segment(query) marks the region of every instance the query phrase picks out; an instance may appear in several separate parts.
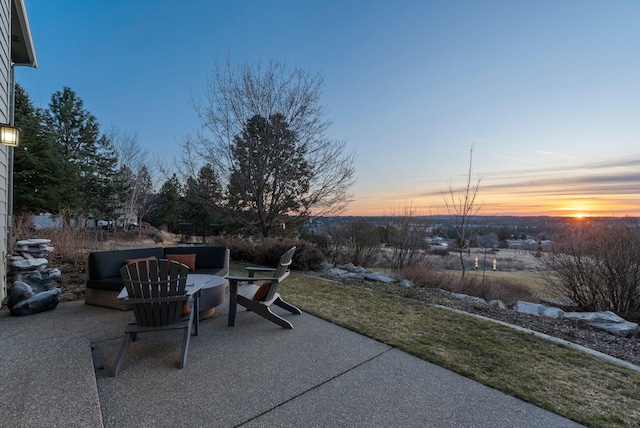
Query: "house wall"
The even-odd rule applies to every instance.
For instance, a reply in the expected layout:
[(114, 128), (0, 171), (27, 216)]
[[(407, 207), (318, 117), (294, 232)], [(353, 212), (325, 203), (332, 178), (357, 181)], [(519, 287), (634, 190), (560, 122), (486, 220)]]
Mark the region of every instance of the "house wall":
[[(9, 96), (11, 63), (10, 58), (10, 44), (11, 0), (0, 0), (0, 123), (9, 123)], [(7, 284), (7, 271), (6, 267), (7, 253), (7, 218), (8, 208), (7, 204), (8, 174), (8, 148), (0, 144), (0, 300), (6, 296)]]

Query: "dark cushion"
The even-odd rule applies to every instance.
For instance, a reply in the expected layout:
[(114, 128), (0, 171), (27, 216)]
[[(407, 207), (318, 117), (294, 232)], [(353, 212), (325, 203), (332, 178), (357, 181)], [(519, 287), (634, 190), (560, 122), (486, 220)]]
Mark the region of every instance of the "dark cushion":
[(97, 252), (90, 253), (88, 259), (88, 278), (93, 279), (103, 279), (116, 277), (120, 277), (120, 270), (125, 264), (125, 260), (129, 259), (144, 258), (154, 256), (158, 258), (164, 258), (163, 247), (146, 248)]
[(196, 254), (196, 259), (195, 270), (215, 268), (225, 268), (227, 248), (222, 246), (202, 246), (198, 247), (164, 247), (164, 254)]
[(99, 290), (120, 292), (124, 287), (124, 283), (120, 275), (117, 277), (107, 278), (98, 280), (94, 279), (88, 279), (86, 283), (87, 288)]

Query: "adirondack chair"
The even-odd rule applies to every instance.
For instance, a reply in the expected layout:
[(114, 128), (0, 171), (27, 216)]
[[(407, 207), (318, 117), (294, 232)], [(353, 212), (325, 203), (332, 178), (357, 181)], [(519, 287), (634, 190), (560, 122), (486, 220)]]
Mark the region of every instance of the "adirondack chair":
[[(292, 329), (294, 325), (271, 311), (270, 306), (275, 305), (285, 309), (294, 314), (301, 314), (300, 309), (284, 301), (277, 291), (279, 285), (290, 273), (289, 269), (296, 247), (293, 247), (281, 256), (277, 268), (247, 267), (248, 277), (234, 276), (225, 276), (229, 280), (230, 290), (230, 297), (228, 321), (229, 326), (235, 326), (236, 309), (238, 304), (286, 329)], [(255, 276), (259, 273), (263, 276)]]
[[(198, 315), (198, 301), (201, 285), (186, 288), (186, 281), (189, 267), (176, 261), (161, 259), (135, 261), (124, 266), (120, 271), (125, 284), (126, 292), (122, 300), (130, 304), (133, 311), (134, 316), (127, 326), (125, 332), (125, 336), (114, 364), (113, 377), (118, 374), (123, 358), (130, 343), (137, 340), (138, 334), (142, 333), (172, 329), (184, 329), (184, 336), (179, 367), (183, 368), (186, 364), (188, 348), (193, 326), (194, 334), (198, 334)], [(193, 300), (193, 308), (185, 307), (185, 303)]]

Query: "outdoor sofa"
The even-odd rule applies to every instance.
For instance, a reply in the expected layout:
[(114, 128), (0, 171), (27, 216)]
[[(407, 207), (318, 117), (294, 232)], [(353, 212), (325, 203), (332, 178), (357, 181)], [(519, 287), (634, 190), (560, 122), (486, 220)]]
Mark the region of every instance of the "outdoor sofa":
[[(157, 247), (109, 251), (93, 252), (88, 255), (85, 297), (85, 304), (94, 305), (123, 310), (129, 310), (129, 305), (116, 299), (118, 295), (125, 285), (119, 270), (127, 263), (137, 259), (152, 257), (159, 259), (175, 259), (190, 266), (190, 273), (215, 275), (223, 277), (229, 274), (229, 248), (221, 246), (195, 246), (193, 247)], [(211, 300), (210, 305), (215, 307), (223, 303), (225, 298), (226, 285), (222, 287), (217, 287), (214, 295), (208, 295), (207, 299)]]

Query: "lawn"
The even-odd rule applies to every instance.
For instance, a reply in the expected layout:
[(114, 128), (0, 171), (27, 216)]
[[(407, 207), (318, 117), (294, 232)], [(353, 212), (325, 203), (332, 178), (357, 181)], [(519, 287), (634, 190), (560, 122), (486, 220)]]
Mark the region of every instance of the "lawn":
[[(513, 329), (415, 301), (369, 290), (363, 287), (349, 286), (294, 272), (282, 285), (280, 291), (286, 300), (309, 313), (392, 346), (514, 396), (586, 425), (595, 427), (640, 426), (640, 373), (611, 364), (592, 356)], [(234, 264), (233, 270), (241, 270), (241, 266)]]

